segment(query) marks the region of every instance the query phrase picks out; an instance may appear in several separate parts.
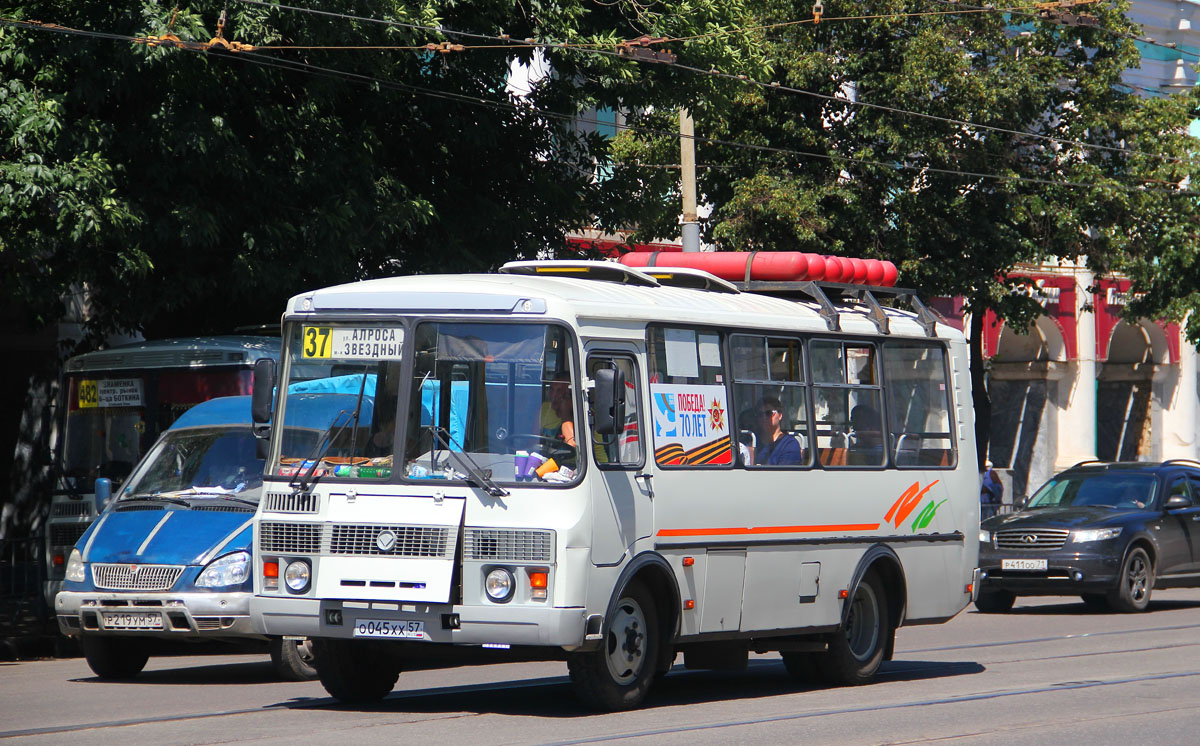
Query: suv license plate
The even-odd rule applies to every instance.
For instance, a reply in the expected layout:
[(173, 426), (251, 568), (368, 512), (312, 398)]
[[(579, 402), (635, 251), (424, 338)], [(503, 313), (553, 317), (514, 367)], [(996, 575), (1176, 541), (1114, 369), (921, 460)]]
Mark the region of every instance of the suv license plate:
[(103, 612), (101, 614), (104, 629), (162, 629), (163, 625), (162, 616), (157, 613), (125, 613)]
[(353, 637), (425, 639), (424, 622), (416, 620), (391, 620), (355, 619)]
[(1001, 568), (1004, 570), (1046, 571), (1048, 567), (1047, 560), (1043, 559), (1002, 559)]

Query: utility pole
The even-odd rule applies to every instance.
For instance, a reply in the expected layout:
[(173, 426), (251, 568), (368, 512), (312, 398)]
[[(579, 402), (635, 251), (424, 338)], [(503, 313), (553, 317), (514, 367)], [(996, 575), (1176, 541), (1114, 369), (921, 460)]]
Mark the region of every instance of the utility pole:
[(680, 127), (682, 214), (682, 245), (685, 252), (700, 252), (699, 226), (698, 219), (695, 167), (694, 124), (689, 111), (685, 108), (681, 108), (679, 117)]

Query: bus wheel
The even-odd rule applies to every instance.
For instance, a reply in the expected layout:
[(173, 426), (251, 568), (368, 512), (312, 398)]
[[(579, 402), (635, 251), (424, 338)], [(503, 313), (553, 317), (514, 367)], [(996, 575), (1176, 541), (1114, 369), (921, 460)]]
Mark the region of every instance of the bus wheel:
[(286, 681), (309, 681), (318, 678), (317, 671), (313, 664), (312, 644), (310, 640), (291, 640), (275, 637), (270, 640), (269, 646), (272, 665), (280, 679)]
[(127, 679), (132, 678), (142, 671), (148, 660), (149, 654), (144, 641), (136, 638), (131, 638), (83, 635), (81, 639), (81, 644), (84, 656), (89, 666), (96, 675), (103, 679)]
[(315, 667), (322, 685), (330, 695), (342, 702), (367, 702), (380, 700), (391, 692), (399, 676), (399, 668), (373, 644), (354, 641), (329, 639), (315, 639), (311, 641)]
[(610, 711), (631, 709), (642, 703), (655, 677), (659, 643), (657, 612), (653, 601), (644, 586), (635, 581), (626, 586), (605, 624), (605, 640), (597, 650), (569, 654), (568, 659), (569, 674), (577, 697), (589, 706), (599, 710)]
[(998, 590), (988, 591), (980, 590), (974, 604), (977, 610), (982, 613), (1006, 613), (1014, 606), (1016, 596), (1008, 591)]
[(842, 685), (857, 685), (869, 683), (881, 665), (891, 630), (886, 597), (877, 574), (871, 570), (861, 579), (856, 589), (842, 630), (830, 638), (828, 651), (816, 658), (817, 667), (822, 677), (830, 683)]

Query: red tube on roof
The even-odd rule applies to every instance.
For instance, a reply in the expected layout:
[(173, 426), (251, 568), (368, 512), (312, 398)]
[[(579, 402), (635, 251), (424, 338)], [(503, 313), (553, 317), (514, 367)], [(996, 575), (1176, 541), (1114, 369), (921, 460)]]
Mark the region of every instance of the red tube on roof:
[(878, 286), (891, 286), (895, 284), (898, 274), (894, 263), (878, 260), (816, 255), (799, 252), (635, 252), (622, 255), (619, 260), (628, 267), (680, 267), (704, 270), (717, 277), (737, 283), (746, 280), (772, 282), (802, 281), (806, 280)]

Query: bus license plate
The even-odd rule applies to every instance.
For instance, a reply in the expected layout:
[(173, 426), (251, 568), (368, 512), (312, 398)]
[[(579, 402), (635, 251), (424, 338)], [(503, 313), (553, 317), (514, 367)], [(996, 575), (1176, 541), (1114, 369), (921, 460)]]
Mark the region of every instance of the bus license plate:
[(1002, 559), (1002, 570), (1029, 571), (1044, 571), (1048, 569), (1047, 559)]
[(156, 613), (125, 613), (101, 612), (104, 629), (162, 629), (163, 623), (161, 615)]
[(356, 619), (353, 633), (354, 637), (392, 638), (425, 639), (424, 622), (415, 620), (390, 620)]

